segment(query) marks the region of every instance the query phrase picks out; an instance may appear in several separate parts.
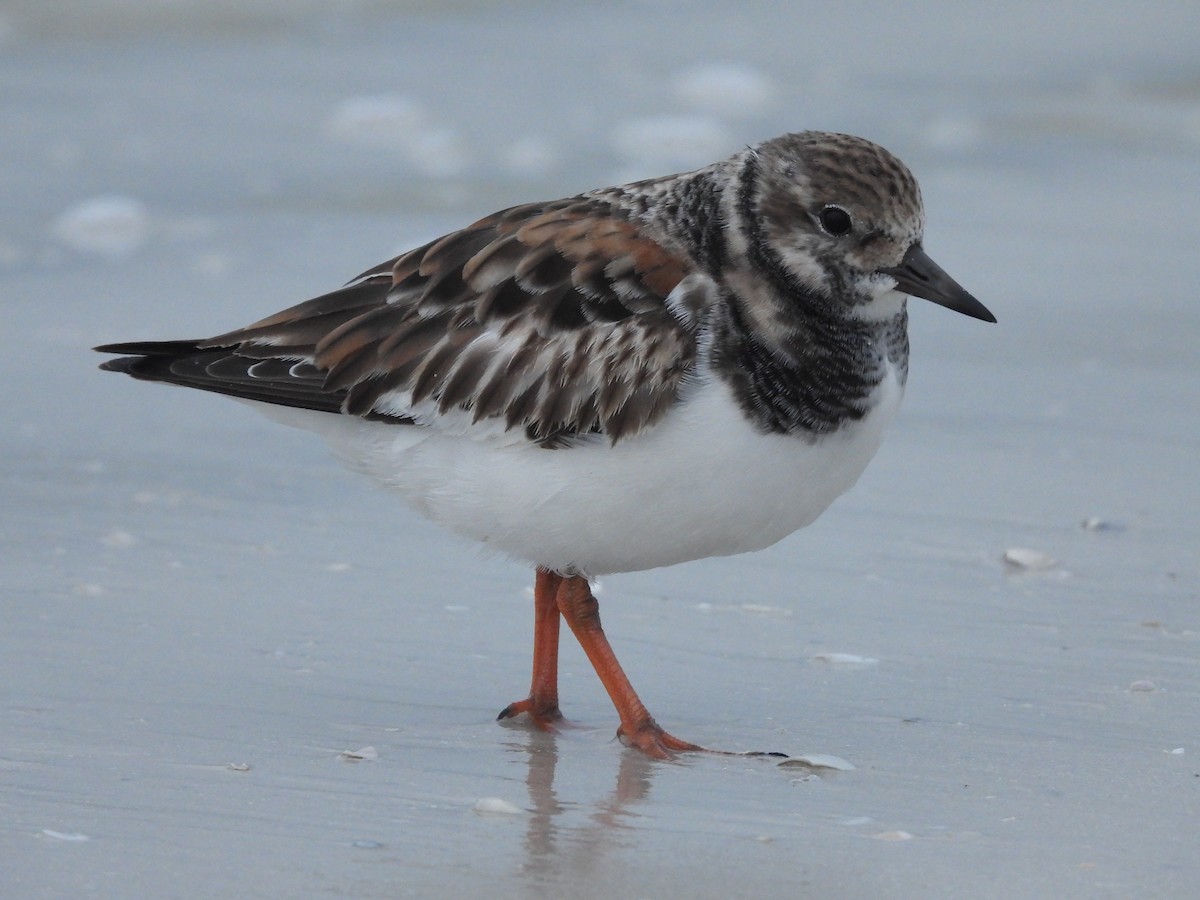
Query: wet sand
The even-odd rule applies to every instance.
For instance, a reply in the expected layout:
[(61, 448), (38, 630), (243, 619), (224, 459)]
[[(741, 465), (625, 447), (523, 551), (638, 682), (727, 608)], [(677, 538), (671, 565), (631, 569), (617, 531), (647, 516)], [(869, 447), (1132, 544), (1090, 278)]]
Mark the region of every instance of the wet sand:
[[(1200, 14), (1174, 5), (1067, 5), (1049, 22), (1033, 3), (962, 21), (947, 3), (898, 20), (880, 3), (819, 19), (754, 3), (728, 22), (717, 4), (633, 3), (589, 7), (365, 4), (325, 11), (317, 4), (83, 4), (66, 16), (18, 1), (0, 19), (0, 79), (6, 99), (1, 220), (0, 427), (0, 895), (17, 898), (420, 896), (1194, 897), (1200, 889), (1194, 825), (1200, 818), (1200, 532), (1197, 203), (1200, 91), (1192, 40)], [(532, 574), (431, 526), (329, 459), (319, 441), (215, 396), (138, 384), (96, 371), (96, 342), (215, 334), (331, 288), (386, 256), (505, 205), (710, 162), (755, 139), (807, 127), (858, 132), (895, 150), (921, 178), (929, 217), (928, 251), (999, 316), (991, 327), (912, 301), (912, 374), (899, 420), (861, 482), (811, 528), (762, 553), (604, 579), (600, 598), (608, 635), (651, 710), (673, 733), (717, 748), (838, 756), (854, 770), (814, 770), (756, 757), (645, 761), (612, 740), (616, 717), (580, 650), (564, 640), (561, 694), (573, 727), (554, 737), (492, 721), (528, 685)]]

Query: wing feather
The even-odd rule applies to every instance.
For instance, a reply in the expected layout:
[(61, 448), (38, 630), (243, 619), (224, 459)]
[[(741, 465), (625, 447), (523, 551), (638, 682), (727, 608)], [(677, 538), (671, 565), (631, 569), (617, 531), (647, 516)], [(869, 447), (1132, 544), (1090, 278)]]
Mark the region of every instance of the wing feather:
[[(132, 374), (275, 403), (437, 426), (438, 417), (464, 410), (473, 422), (496, 418), (545, 446), (566, 446), (572, 437), (598, 431), (614, 442), (652, 426), (669, 410), (696, 358), (696, 267), (652, 238), (605, 197), (586, 196), (545, 204), (531, 204), (502, 211), (366, 271), (352, 284), (208, 341), (113, 346), (143, 354), (125, 367)], [(673, 291), (688, 277), (689, 315), (680, 317)]]

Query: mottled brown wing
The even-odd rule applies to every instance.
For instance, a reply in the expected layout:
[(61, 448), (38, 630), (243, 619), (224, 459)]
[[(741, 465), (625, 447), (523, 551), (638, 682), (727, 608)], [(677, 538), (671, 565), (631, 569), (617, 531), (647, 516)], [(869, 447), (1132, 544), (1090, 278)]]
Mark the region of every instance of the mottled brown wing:
[(672, 313), (666, 299), (689, 272), (689, 267), (600, 200), (587, 198), (518, 207), (496, 214), (366, 272), (348, 288), (289, 309), (242, 329), (198, 344), (202, 348), (232, 348), (240, 357), (303, 360), (323, 374), (322, 391), (342, 398), (341, 411), (354, 415), (431, 423), (456, 409), (469, 413), (469, 421), (500, 419), (506, 428), (524, 427), (529, 438), (552, 446), (565, 435), (601, 432), (614, 442), (654, 424), (671, 405), (696, 356), (694, 333)]

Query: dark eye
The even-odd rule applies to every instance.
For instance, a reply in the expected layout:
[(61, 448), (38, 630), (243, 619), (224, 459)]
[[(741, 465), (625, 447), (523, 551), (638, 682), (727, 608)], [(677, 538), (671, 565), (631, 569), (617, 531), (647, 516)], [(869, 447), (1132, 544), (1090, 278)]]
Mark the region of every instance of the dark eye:
[(837, 206), (830, 205), (823, 208), (818, 217), (821, 226), (829, 235), (837, 237), (843, 236), (851, 232), (853, 224), (850, 214), (845, 210)]

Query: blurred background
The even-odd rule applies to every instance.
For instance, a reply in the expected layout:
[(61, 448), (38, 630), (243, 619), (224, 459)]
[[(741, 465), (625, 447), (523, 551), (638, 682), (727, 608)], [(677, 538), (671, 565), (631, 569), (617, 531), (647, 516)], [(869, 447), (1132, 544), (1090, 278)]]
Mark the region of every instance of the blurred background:
[[(1092, 897), (1192, 897), (1200, 884), (1193, 837), (1200, 810), (1200, 570), (1195, 463), (1200, 447), (1200, 205), (1200, 4), (1180, 2), (802, 3), (635, 0), (589, 3), (210, 0), (6, 0), (0, 7), (0, 635), (0, 892), (7, 896), (566, 895)], [(863, 134), (906, 160), (924, 188), (929, 253), (998, 315), (992, 327), (913, 301), (913, 365), (905, 410), (862, 483), (812, 528), (763, 553), (605, 580), (605, 624), (632, 678), (667, 728), (712, 746), (834, 754), (859, 768), (835, 773), (706, 759), (661, 765), (632, 760), (610, 742), (612, 711), (576, 647), (564, 646), (564, 704), (587, 728), (550, 739), (490, 722), (528, 678), (530, 572), (462, 545), (334, 465), (316, 440), (272, 425), (219, 398), (138, 385), (96, 372), (95, 343), (216, 334), (325, 291), (389, 256), (505, 206), (704, 165), (769, 136), (810, 128)]]

